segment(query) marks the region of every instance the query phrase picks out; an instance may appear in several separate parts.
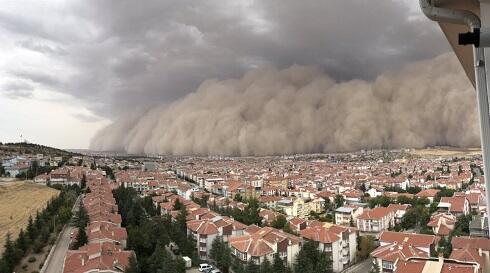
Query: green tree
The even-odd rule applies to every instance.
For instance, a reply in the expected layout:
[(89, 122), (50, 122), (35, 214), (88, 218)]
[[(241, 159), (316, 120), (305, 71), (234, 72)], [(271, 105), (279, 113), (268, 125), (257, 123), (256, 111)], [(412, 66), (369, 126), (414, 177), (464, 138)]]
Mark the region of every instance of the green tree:
[(76, 239), (76, 241), (74, 245), (74, 249), (77, 249), (86, 244), (87, 244), (88, 240), (88, 236), (87, 236), (85, 227), (81, 228), (79, 228), (78, 233)]
[(332, 266), (331, 260), (327, 259), (326, 254), (318, 250), (318, 244), (319, 243), (307, 240), (304, 243), (301, 249), (298, 253), (295, 260), (294, 267), (294, 272), (311, 273), (324, 273), (331, 272)]
[(239, 194), (235, 194), (234, 199), (233, 197), (234, 201), (239, 202), (243, 202), (243, 199), (241, 195)]
[(173, 208), (173, 210), (181, 210), (183, 206), (183, 204), (181, 203), (179, 198), (177, 198), (174, 203)]
[(69, 221), (72, 217), (72, 212), (71, 208), (64, 206), (59, 210), (59, 215), (57, 218), (60, 223), (65, 223)]
[(332, 211), (333, 210), (333, 206), (329, 198), (325, 198), (324, 205), (324, 209), (326, 213), (328, 213)]
[(286, 218), (284, 215), (280, 214), (271, 222), (271, 227), (273, 227), (277, 229), (283, 229), (288, 223), (287, 219)]
[(376, 247), (374, 241), (374, 237), (370, 235), (366, 235), (368, 236), (358, 236), (358, 257), (361, 259), (366, 259), (369, 255)]
[(342, 207), (344, 205), (345, 201), (344, 197), (342, 195), (338, 194), (335, 197), (334, 203), (335, 203), (336, 208)]
[(245, 272), (248, 273), (260, 273), (260, 269), (259, 265), (258, 265), (251, 259), (250, 258), (246, 265)]
[(286, 271), (286, 267), (283, 260), (280, 257), (278, 253), (277, 252), (274, 256), (272, 268), (272, 272), (275, 273), (282, 273)]
[(22, 251), (22, 255), (23, 254), (27, 251), (28, 247), (28, 238), (25, 237), (27, 237), (23, 230), (24, 229), (21, 229), (18, 236), (16, 243), (16, 247)]
[(22, 256), (22, 254), (20, 250), (13, 244), (10, 233), (7, 233), (6, 240), (4, 247), (4, 252), (2, 256), (2, 260), (4, 260), (6, 265), (6, 267), (10, 270), (7, 272), (11, 272), (17, 264)]
[(213, 241), (212, 246), (210, 253), (210, 257), (216, 262), (217, 267), (221, 269), (224, 273), (228, 273), (229, 269), (231, 265), (231, 252), (228, 246), (223, 240), (221, 236), (217, 236)]
[(272, 265), (271, 263), (267, 258), (266, 256), (265, 258), (261, 265), (260, 266), (260, 273), (271, 273), (272, 271)]
[(37, 238), (38, 234), (37, 235), (37, 230), (34, 224), (32, 216), (29, 216), (28, 223), (26, 231), (27, 231), (27, 235), (30, 239), (32, 241)]
[(187, 228), (187, 218), (188, 214), (185, 206), (180, 207), (180, 211), (176, 218), (176, 221), (181, 231), (186, 232)]

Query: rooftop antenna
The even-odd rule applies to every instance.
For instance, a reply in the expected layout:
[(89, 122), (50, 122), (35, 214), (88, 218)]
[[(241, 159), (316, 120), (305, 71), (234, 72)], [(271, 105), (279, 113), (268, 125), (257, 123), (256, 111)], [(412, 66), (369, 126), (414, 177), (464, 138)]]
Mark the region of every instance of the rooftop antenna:
[[(488, 179), (490, 172), (490, 111), (488, 90), (487, 83), (487, 72), (485, 62), (486, 47), (490, 47), (490, 4), (490, 0), (483, 0), (477, 1), (469, 0), (449, 1), (447, 0), (437, 1), (437, 7), (433, 0), (419, 0), (420, 7), (425, 15), (430, 19), (439, 23), (470, 79), (475, 87), (476, 91), (480, 125), (482, 153), (484, 165), (484, 172), (488, 177), (485, 179), (487, 212), (487, 217), (490, 217), (490, 179)], [(472, 69), (470, 65), (471, 61), (468, 57), (470, 52), (465, 48), (461, 46), (472, 45), (472, 50), (474, 77), (471, 73)], [(462, 25), (468, 28), (470, 32), (460, 33), (461, 26), (456, 25)], [(480, 17), (476, 15), (479, 11)]]

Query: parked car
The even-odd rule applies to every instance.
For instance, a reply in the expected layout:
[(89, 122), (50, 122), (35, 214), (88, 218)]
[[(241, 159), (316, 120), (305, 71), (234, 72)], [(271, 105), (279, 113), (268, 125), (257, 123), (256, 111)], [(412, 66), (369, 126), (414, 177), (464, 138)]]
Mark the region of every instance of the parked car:
[(205, 272), (210, 270), (214, 268), (210, 265), (206, 263), (201, 263), (203, 264), (199, 264), (199, 268), (198, 271), (201, 272)]

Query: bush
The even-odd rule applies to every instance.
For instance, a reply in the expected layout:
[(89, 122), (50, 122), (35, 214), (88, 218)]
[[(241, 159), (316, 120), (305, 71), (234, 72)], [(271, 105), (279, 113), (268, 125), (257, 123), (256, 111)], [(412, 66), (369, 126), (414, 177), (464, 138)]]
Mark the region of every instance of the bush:
[(31, 263), (32, 263), (36, 261), (36, 258), (32, 256), (30, 258), (29, 256), (28, 262)]
[(25, 263), (22, 267), (23, 270), (25, 271), (27, 269), (28, 265), (26, 264)]
[(44, 247), (44, 245), (39, 241), (37, 239), (33, 245), (33, 249), (36, 254), (40, 253)]

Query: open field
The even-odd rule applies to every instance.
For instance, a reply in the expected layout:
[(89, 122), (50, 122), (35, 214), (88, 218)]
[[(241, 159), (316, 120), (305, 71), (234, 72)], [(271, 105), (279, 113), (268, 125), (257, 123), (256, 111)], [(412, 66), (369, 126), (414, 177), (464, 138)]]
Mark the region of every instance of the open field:
[(12, 239), (16, 238), (19, 231), (27, 225), (29, 215), (35, 216), (37, 210), (41, 210), (52, 197), (58, 194), (58, 191), (49, 187), (30, 183), (26, 183), (22, 181), (17, 181), (15, 182), (6, 182), (0, 183), (0, 254), (3, 250), (3, 246), (8, 232), (12, 233)]
[(466, 148), (444, 147), (435, 147), (437, 148), (414, 149), (410, 153), (417, 156), (426, 157), (461, 157), (468, 156), (481, 155), (481, 148)]

